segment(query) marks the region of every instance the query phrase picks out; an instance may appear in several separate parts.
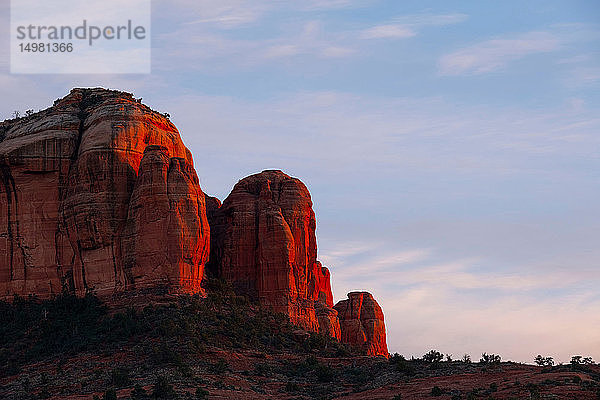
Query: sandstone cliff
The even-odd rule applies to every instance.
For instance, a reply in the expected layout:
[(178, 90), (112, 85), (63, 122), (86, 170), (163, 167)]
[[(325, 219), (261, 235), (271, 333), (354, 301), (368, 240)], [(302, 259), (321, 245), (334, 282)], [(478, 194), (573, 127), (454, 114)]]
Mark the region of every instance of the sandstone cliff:
[(333, 304), (328, 270), (317, 261), (317, 250), (315, 234), (316, 223), (310, 195), (305, 185), (300, 180), (290, 177), (279, 170), (269, 170), (246, 178), (238, 182), (220, 207), (213, 202), (209, 216), (213, 235), (211, 245), (211, 259), (208, 267), (211, 272), (231, 283), (237, 292), (255, 298), (262, 304), (289, 315), (292, 322), (314, 331), (319, 331), (339, 338), (339, 326)]
[(56, 101), (53, 107), (25, 118), (0, 123), (0, 195), (5, 201), (0, 202), (0, 298), (32, 294), (43, 298), (65, 291), (81, 294), (91, 290), (102, 296), (121, 290), (166, 284), (174, 290), (198, 292), (209, 250), (209, 230), (202, 191), (195, 173), (191, 154), (184, 146), (177, 130), (168, 119), (136, 101), (130, 94), (102, 89), (73, 89), (69, 95)]
[(223, 203), (203, 193), (193, 166), (192, 155), (184, 145), (176, 128), (165, 116), (150, 109), (127, 93), (102, 89), (73, 89), (69, 95), (56, 101), (53, 107), (29, 116), (0, 123), (0, 299), (10, 299), (15, 295), (45, 298), (64, 292), (80, 295), (90, 292), (103, 296), (134, 290), (162, 287), (174, 292), (202, 293), (201, 285), (205, 272), (229, 282), (237, 293), (248, 296), (275, 311), (287, 314), (292, 322), (308, 330), (322, 333), (362, 347), (371, 355), (387, 355), (385, 328), (381, 309), (369, 293), (353, 293), (334, 307), (329, 270), (317, 261), (316, 224), (310, 193), (302, 182), (277, 170), (264, 171), (240, 180)]
[(362, 347), (368, 355), (382, 355), (387, 357), (388, 353), (386, 339), (386, 333), (384, 321), (384, 316), (381, 308), (370, 293), (366, 292), (352, 292), (348, 294), (348, 299), (339, 302), (333, 307), (337, 310), (341, 329), (341, 342), (348, 343)]

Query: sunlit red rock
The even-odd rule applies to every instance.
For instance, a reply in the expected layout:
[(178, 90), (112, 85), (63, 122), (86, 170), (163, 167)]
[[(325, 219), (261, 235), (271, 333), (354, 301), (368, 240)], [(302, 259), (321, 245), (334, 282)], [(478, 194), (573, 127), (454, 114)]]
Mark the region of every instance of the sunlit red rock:
[(151, 287), (161, 283), (168, 286), (178, 286), (185, 292), (200, 292), (203, 275), (203, 263), (208, 257), (209, 248), (208, 233), (208, 223), (204, 211), (204, 195), (200, 189), (197, 176), (192, 166), (182, 158), (169, 158), (166, 147), (152, 144), (145, 149), (129, 205), (129, 212), (122, 242), (126, 283), (130, 288)]
[[(120, 291), (132, 286), (169, 281), (178, 290), (182, 284), (186, 291), (199, 289), (199, 281), (208, 253), (209, 230), (205, 215), (204, 198), (195, 175), (191, 153), (185, 148), (175, 126), (162, 115), (153, 111), (126, 93), (101, 89), (73, 89), (69, 95), (57, 101), (53, 107), (22, 119), (6, 121), (0, 124), (0, 196), (4, 199), (0, 203), (0, 298), (32, 294), (43, 298), (66, 291), (81, 294), (92, 291), (102, 295)], [(140, 188), (138, 172), (145, 148), (150, 145), (160, 145), (168, 160), (167, 179), (156, 187), (172, 188), (167, 198), (155, 199), (157, 203), (169, 205), (169, 214), (162, 216), (169, 229), (183, 231), (166, 241), (161, 241), (156, 251), (163, 252), (169, 260), (159, 269), (152, 269), (156, 264), (144, 265), (144, 256), (127, 254), (129, 265), (125, 266), (125, 246), (132, 247), (127, 235), (136, 231), (131, 226), (141, 223), (134, 219), (140, 205), (132, 196), (135, 188)], [(136, 248), (142, 248), (152, 241), (147, 227), (141, 239)], [(141, 216), (149, 218), (148, 213), (141, 210)]]
[(337, 340), (341, 340), (341, 330), (337, 312), (334, 308), (328, 307), (325, 303), (319, 302), (315, 302), (315, 310), (318, 322), (318, 332), (324, 335), (333, 337), (337, 339)]
[(364, 344), (371, 354), (386, 354), (385, 329), (380, 308), (370, 295), (351, 296), (350, 303), (361, 303), (362, 312), (348, 312), (341, 301), (334, 309), (329, 270), (317, 261), (316, 224), (310, 194), (301, 181), (276, 170), (264, 171), (241, 180), (224, 202), (204, 194), (200, 188), (190, 152), (184, 146), (176, 128), (165, 116), (153, 111), (127, 93), (102, 89), (73, 89), (69, 95), (56, 101), (53, 107), (24, 118), (0, 122), (0, 300), (32, 294), (44, 298), (64, 292), (81, 295), (90, 292), (105, 296), (128, 290), (163, 287), (176, 292), (202, 292), (201, 283), (206, 272), (230, 282), (237, 292), (259, 300), (261, 304), (288, 315), (294, 324), (355, 344)]
[[(279, 170), (269, 170), (245, 178), (236, 184), (232, 192), (217, 210), (208, 213), (213, 237), (209, 267), (213, 273), (231, 283), (237, 292), (258, 299), (261, 304), (271, 307), (274, 311), (286, 313), (292, 322), (314, 331), (319, 331), (319, 319), (315, 310), (315, 303), (319, 303), (319, 309), (332, 307), (332, 297), (328, 270), (317, 261), (317, 251), (315, 233), (316, 224), (310, 195), (307, 188), (300, 180), (290, 177)], [(335, 326), (332, 309), (327, 318), (322, 310), (323, 321)], [(321, 330), (338, 337), (335, 327), (324, 326)]]
[(386, 339), (386, 332), (383, 313), (379, 305), (370, 293), (366, 292), (352, 292), (348, 294), (348, 299), (339, 302), (333, 307), (337, 310), (341, 331), (341, 342), (362, 347), (368, 355), (382, 355), (387, 357), (388, 353)]

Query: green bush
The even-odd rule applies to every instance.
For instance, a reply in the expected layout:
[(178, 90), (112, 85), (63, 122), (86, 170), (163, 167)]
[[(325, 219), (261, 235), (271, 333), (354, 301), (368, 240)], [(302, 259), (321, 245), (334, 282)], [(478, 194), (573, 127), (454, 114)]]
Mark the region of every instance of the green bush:
[(137, 384), (136, 384), (133, 391), (131, 393), (131, 399), (134, 400), (144, 400), (148, 398), (148, 395), (146, 391), (141, 385)]
[(323, 382), (332, 382), (335, 376), (335, 372), (333, 370), (333, 369), (326, 365), (320, 364), (315, 368), (315, 371), (318, 381)]
[(485, 364), (500, 364), (501, 360), (501, 356), (499, 355), (492, 354), (488, 354), (484, 352), (480, 360), (480, 363)]
[(273, 370), (271, 366), (267, 363), (257, 363), (255, 366), (254, 370), (254, 374), (260, 376), (268, 376), (273, 373)]
[(229, 370), (229, 364), (223, 359), (219, 359), (217, 362), (211, 365), (211, 371), (216, 374), (223, 374)]
[(287, 382), (285, 387), (285, 391), (288, 392), (296, 392), (300, 390), (300, 388), (298, 384), (293, 382)]
[(117, 400), (117, 395), (115, 390), (113, 389), (108, 389), (110, 390), (106, 390), (102, 398), (102, 400)]
[(209, 393), (208, 391), (204, 389), (199, 387), (200, 388), (197, 388), (195, 392), (195, 396), (197, 400), (203, 400), (208, 399)]
[(423, 361), (430, 363), (437, 363), (441, 362), (444, 358), (444, 355), (438, 351), (434, 350), (431, 350), (422, 357)]
[(129, 376), (129, 370), (126, 368), (116, 368), (111, 371), (111, 382), (115, 387), (120, 388), (128, 386), (131, 384), (131, 380)]
[(534, 360), (535, 363), (539, 366), (552, 366), (554, 365), (554, 361), (552, 357), (542, 357), (541, 355), (537, 355)]
[(388, 361), (391, 365), (395, 367), (396, 371), (410, 376), (414, 375), (415, 371), (414, 367), (407, 361), (405, 357), (397, 353), (393, 353), (389, 358)]
[(156, 399), (177, 399), (177, 394), (174, 389), (172, 384), (170, 384), (167, 378), (163, 376), (159, 376), (156, 380), (152, 393), (152, 397)]
[(440, 387), (436, 386), (434, 386), (431, 391), (431, 396), (438, 397), (444, 394), (443, 390)]

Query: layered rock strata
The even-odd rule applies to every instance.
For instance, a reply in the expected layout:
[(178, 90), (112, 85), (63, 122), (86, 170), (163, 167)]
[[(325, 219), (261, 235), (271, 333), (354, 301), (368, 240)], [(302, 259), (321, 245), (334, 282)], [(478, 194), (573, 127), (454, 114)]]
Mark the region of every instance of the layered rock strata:
[(46, 298), (65, 292), (80, 295), (92, 292), (101, 297), (128, 291), (161, 288), (180, 293), (201, 293), (205, 272), (230, 283), (238, 294), (247, 295), (275, 311), (287, 314), (292, 323), (361, 347), (370, 355), (387, 355), (383, 312), (371, 295), (365, 292), (354, 292), (334, 307), (329, 270), (317, 261), (316, 224), (310, 193), (302, 182), (277, 170), (269, 170), (241, 179), (223, 202), (202, 193), (189, 150), (185, 147), (177, 130), (165, 115), (155, 112), (127, 93), (102, 89), (73, 89), (69, 95), (56, 101), (54, 106), (34, 114), (0, 123), (0, 299), (31, 295)]
[(361, 347), (368, 355), (381, 355), (387, 357), (388, 353), (386, 338), (386, 332), (383, 313), (381, 308), (370, 293), (366, 292), (352, 292), (348, 294), (348, 299), (339, 302), (333, 307), (337, 310), (341, 331), (341, 341), (350, 344)]
[(339, 338), (336, 311), (332, 309), (333, 303), (328, 270), (317, 261), (317, 250), (315, 232), (316, 224), (310, 195), (306, 187), (300, 180), (290, 177), (279, 170), (269, 170), (245, 178), (238, 182), (220, 207), (211, 209), (209, 217), (213, 234), (211, 257), (208, 268), (214, 274), (231, 283), (236, 292), (256, 299), (262, 304), (289, 315), (292, 322), (313, 331), (318, 331)]
[(101, 89), (73, 89), (69, 95), (56, 101), (53, 107), (24, 118), (0, 123), (0, 236), (0, 298), (32, 294), (44, 298), (66, 291), (80, 295), (90, 291), (103, 295), (125, 290), (167, 284), (176, 291), (201, 292), (200, 284), (209, 249), (209, 230), (202, 191), (195, 173), (191, 154), (184, 145), (175, 126), (163, 115), (153, 111), (126, 93)]

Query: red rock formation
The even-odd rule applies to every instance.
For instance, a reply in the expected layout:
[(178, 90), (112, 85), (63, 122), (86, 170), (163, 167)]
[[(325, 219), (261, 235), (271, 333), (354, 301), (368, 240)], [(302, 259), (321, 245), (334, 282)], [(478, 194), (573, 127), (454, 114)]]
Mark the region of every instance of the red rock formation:
[[(176, 289), (199, 291), (203, 268), (208, 252), (209, 230), (205, 212), (204, 197), (195, 174), (191, 154), (184, 146), (177, 130), (169, 120), (135, 100), (130, 94), (102, 89), (74, 89), (68, 96), (57, 101), (53, 107), (22, 119), (6, 121), (0, 124), (0, 195), (5, 201), (0, 202), (0, 298), (32, 294), (44, 298), (65, 290), (79, 294), (94, 291), (101, 295), (123, 290), (127, 287), (143, 287), (168, 282)], [(145, 149), (150, 145), (160, 145), (160, 155), (148, 153), (147, 167), (137, 176)], [(151, 202), (163, 211), (160, 215), (149, 208)], [(150, 247), (153, 254), (161, 257), (151, 257), (146, 253)]]
[(383, 313), (380, 307), (371, 294), (367, 292), (352, 292), (348, 294), (348, 299), (338, 302), (334, 307), (337, 311), (341, 329), (341, 342), (362, 347), (368, 355), (382, 355), (387, 357), (388, 353), (386, 341), (386, 333)]
[(138, 177), (129, 204), (129, 210), (125, 232), (122, 242), (124, 258), (124, 269), (127, 276), (126, 282), (132, 287), (150, 287), (160, 283), (170, 286), (178, 286), (188, 292), (199, 292), (203, 274), (203, 261), (208, 258), (209, 244), (206, 238), (208, 234), (208, 223), (204, 211), (204, 196), (199, 187), (198, 179), (192, 166), (181, 158), (169, 158), (166, 147), (155, 145), (147, 146), (139, 168)]
[(328, 307), (325, 303), (319, 302), (315, 302), (315, 312), (317, 317), (318, 327), (318, 332), (324, 335), (333, 337), (337, 339), (337, 340), (341, 340), (341, 330), (337, 312), (334, 308)]
[[(237, 292), (257, 299), (263, 304), (278, 312), (283, 312), (290, 316), (291, 321), (313, 331), (320, 331), (339, 338), (336, 324), (335, 311), (331, 309), (332, 297), (328, 270), (318, 262), (315, 233), (316, 224), (310, 194), (302, 182), (279, 171), (270, 170), (250, 176), (237, 183), (231, 193), (219, 208), (208, 213), (213, 235), (209, 270), (232, 284)], [(325, 323), (319, 329), (319, 319), (315, 310), (315, 302), (319, 303), (320, 315)]]
[(370, 295), (350, 293), (350, 300), (333, 305), (329, 271), (317, 261), (316, 224), (310, 194), (302, 182), (279, 171), (266, 171), (240, 180), (223, 204), (201, 192), (190, 152), (184, 146), (177, 130), (167, 118), (143, 105), (129, 94), (101, 89), (75, 89), (51, 108), (27, 117), (0, 123), (0, 300), (33, 294), (43, 298), (66, 291), (80, 295), (92, 291), (102, 296), (126, 290), (165, 286), (177, 292), (200, 292), (206, 261), (209, 272), (230, 282), (238, 293), (249, 295), (275, 311), (287, 313), (294, 324), (338, 338), (350, 343), (365, 345), (370, 354), (387, 354), (383, 313)]

